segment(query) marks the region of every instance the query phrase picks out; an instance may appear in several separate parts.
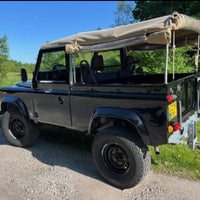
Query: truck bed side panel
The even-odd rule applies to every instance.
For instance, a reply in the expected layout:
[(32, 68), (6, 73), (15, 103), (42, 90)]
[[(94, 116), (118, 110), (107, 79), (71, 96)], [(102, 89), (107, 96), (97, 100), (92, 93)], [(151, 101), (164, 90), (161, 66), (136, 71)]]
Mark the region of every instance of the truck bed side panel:
[(166, 108), (166, 89), (164, 85), (160, 86), (154, 86), (146, 86), (126, 87), (112, 86), (108, 87), (98, 86), (84, 86), (74, 86), (70, 94), (70, 98), (72, 114), (72, 126), (78, 128), (82, 130), (87, 130), (90, 119), (95, 110), (100, 107), (104, 107), (121, 108), (130, 110), (136, 112), (141, 118), (149, 135), (150, 139), (150, 145), (156, 145), (163, 144), (167, 143), (167, 136), (166, 129), (167, 131)]

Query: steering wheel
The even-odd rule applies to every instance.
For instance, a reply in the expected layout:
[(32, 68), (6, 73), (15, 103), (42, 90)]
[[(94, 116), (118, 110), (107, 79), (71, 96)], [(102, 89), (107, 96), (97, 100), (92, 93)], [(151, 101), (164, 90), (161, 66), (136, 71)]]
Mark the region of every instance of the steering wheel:
[(80, 63), (81, 81), (82, 85), (85, 81), (86, 77), (85, 78), (84, 64), (86, 66), (88, 70), (91, 75), (92, 78), (96, 85), (97, 83), (97, 82), (91, 69), (87, 60), (82, 60)]
[(67, 66), (65, 66), (61, 64), (57, 64), (52, 67), (52, 72), (54, 79), (58, 79), (59, 77), (59, 71), (67, 68), (65, 67)]

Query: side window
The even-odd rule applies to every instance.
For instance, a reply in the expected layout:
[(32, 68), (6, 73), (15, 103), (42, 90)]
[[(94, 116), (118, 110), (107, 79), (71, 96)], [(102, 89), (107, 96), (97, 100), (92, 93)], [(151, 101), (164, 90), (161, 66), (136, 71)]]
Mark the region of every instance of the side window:
[(65, 81), (69, 82), (69, 66), (66, 65), (65, 52), (66, 51), (58, 51), (54, 52), (44, 52), (42, 55), (42, 59), (40, 65), (40, 67), (37, 79), (40, 81)]
[(121, 55), (120, 50), (112, 50), (114, 51), (96, 52), (90, 53), (86, 53), (80, 54), (82, 53), (77, 53), (75, 57), (76, 75), (76, 83), (81, 84), (96, 84), (105, 80), (110, 79), (115, 79), (117, 75), (117, 71), (118, 72), (122, 69), (121, 64)]
[(117, 50), (113, 51), (109, 51), (103, 52), (99, 52), (98, 55), (102, 55), (103, 59), (103, 63), (104, 67), (103, 72), (107, 73), (108, 72), (113, 72), (120, 71), (121, 69), (121, 63), (120, 54), (120, 50)]

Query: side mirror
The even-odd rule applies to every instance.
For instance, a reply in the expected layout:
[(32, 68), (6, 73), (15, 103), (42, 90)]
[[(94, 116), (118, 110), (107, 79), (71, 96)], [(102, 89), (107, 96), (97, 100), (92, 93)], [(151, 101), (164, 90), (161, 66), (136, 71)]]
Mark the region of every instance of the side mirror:
[(22, 82), (26, 82), (27, 80), (27, 73), (26, 69), (22, 68), (21, 69), (21, 80)]

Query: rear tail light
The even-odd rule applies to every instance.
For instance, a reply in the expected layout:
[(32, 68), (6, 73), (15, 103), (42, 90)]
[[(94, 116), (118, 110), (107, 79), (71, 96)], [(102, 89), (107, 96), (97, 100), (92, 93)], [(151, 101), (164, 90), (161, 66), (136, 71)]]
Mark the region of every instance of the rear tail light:
[(174, 125), (173, 126), (171, 125), (168, 126), (168, 132), (171, 133), (174, 131), (178, 131), (180, 129), (181, 125), (179, 122)]
[(175, 132), (176, 131), (179, 130), (181, 125), (182, 124), (179, 123), (175, 124), (173, 128)]
[(172, 133), (174, 129), (173, 126), (169, 125), (168, 128), (168, 132), (171, 133)]
[(171, 103), (173, 100), (173, 96), (172, 95), (168, 95), (167, 98), (168, 103)]

